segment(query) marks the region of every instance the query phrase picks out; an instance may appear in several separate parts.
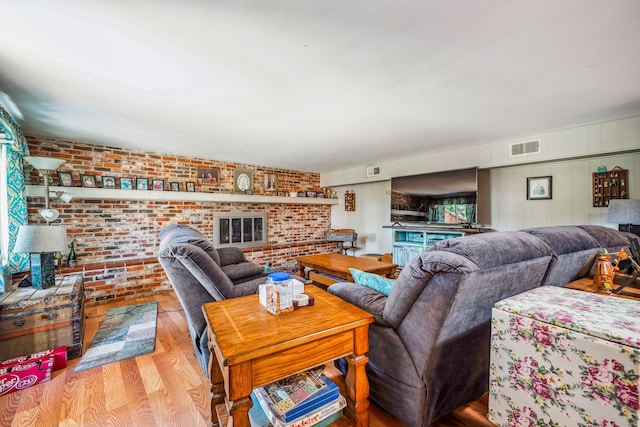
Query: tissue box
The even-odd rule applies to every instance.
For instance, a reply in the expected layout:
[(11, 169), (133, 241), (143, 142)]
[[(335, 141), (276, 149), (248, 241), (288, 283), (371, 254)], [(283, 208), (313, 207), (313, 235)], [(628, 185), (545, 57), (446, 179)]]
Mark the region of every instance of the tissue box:
[(259, 287), (259, 298), (260, 304), (264, 306), (265, 307), (267, 307), (267, 295), (271, 293), (271, 289), (272, 285), (270, 284), (260, 284)]
[(638, 391), (640, 384), (640, 302), (633, 300), (556, 287), (544, 286), (495, 303), (492, 313), (491, 349), (490, 358), (489, 420), (500, 426), (523, 425), (554, 425), (571, 420), (571, 425), (607, 426), (640, 426), (640, 397)]
[(304, 283), (296, 279), (291, 279), (291, 281), (293, 288), (293, 295), (300, 294), (304, 293)]

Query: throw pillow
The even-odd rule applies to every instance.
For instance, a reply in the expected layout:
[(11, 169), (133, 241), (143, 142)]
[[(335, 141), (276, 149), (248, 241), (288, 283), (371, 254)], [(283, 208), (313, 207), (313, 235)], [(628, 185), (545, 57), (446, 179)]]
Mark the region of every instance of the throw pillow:
[(368, 273), (354, 268), (349, 268), (351, 275), (356, 283), (367, 287), (377, 291), (387, 296), (389, 295), (395, 283), (395, 280), (386, 278), (380, 275), (372, 273)]

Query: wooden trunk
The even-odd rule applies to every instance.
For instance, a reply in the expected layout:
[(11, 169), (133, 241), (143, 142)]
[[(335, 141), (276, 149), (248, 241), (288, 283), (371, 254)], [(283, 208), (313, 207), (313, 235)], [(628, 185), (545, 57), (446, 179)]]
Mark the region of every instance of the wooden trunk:
[(82, 274), (57, 275), (55, 286), (42, 290), (36, 290), (32, 288), (18, 288), (0, 297), (0, 360), (5, 360), (46, 350), (61, 346), (67, 346), (67, 354), (69, 359), (81, 356), (82, 352), (84, 325), (84, 297), (83, 278)]

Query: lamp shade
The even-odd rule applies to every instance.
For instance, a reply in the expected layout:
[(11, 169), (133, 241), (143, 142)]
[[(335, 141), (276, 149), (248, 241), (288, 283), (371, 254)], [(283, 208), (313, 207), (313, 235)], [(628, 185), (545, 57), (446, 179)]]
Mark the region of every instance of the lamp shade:
[(36, 169), (40, 171), (53, 171), (57, 169), (61, 165), (65, 162), (65, 160), (48, 157), (25, 156), (24, 159), (29, 163)]
[(62, 252), (67, 250), (67, 239), (66, 228), (61, 226), (29, 225), (19, 227), (16, 244), (14, 248), (14, 252), (21, 253), (41, 253)]
[(604, 222), (618, 224), (640, 224), (640, 200), (632, 199), (613, 199), (609, 201), (607, 215)]

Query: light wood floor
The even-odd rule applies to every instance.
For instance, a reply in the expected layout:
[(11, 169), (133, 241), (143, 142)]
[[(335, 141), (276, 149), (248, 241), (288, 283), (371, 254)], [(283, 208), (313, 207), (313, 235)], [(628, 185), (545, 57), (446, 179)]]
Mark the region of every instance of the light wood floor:
[[(156, 347), (153, 353), (77, 373), (72, 372), (80, 358), (69, 361), (66, 369), (55, 372), (51, 381), (0, 397), (0, 427), (47, 426), (74, 427), (78, 426), (197, 427), (210, 425), (209, 383), (194, 354), (183, 309), (172, 291), (154, 297), (137, 299), (91, 307), (86, 310), (85, 339), (85, 349), (95, 334), (103, 318), (110, 308), (155, 300), (159, 301)], [(487, 410), (486, 398), (454, 411), (456, 412), (433, 425), (439, 427), (451, 426), (466, 427), (494, 427), (483, 415)], [(370, 412), (370, 427), (404, 426), (388, 414), (372, 404)]]

